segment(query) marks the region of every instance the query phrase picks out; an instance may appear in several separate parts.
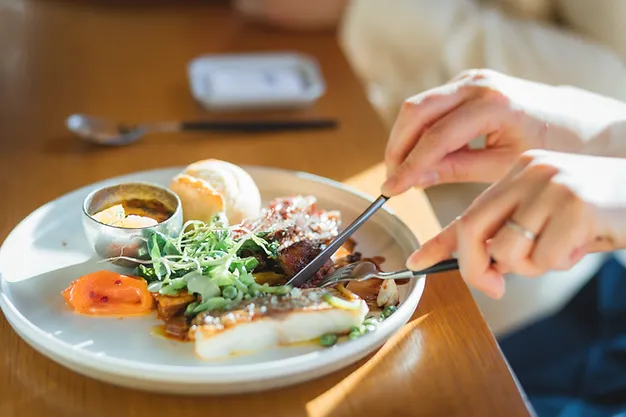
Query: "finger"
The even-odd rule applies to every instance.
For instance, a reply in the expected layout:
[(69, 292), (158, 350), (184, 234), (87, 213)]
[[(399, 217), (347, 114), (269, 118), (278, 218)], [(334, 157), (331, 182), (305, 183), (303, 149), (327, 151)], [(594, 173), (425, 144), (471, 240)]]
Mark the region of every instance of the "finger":
[(460, 82), (447, 84), (428, 90), (405, 101), (396, 121), (392, 128), (386, 150), (385, 159), (386, 168), (391, 174), (401, 164), (418, 141), (425, 128), (431, 125), (443, 116), (460, 105), (470, 97), (471, 92), (467, 89), (460, 88), (464, 85)]
[[(448, 258), (457, 250), (458, 232), (458, 223), (462, 216), (460, 216), (443, 229), (438, 235), (426, 242), (416, 251), (411, 255), (407, 261), (407, 268), (414, 270), (423, 269)], [(506, 198), (500, 195), (511, 188), (511, 182), (517, 178), (522, 170), (529, 164), (532, 158), (528, 157), (520, 157), (518, 160), (500, 182), (491, 186), (477, 197), (467, 210), (464, 216), (468, 215), (473, 216), (474, 212), (480, 210), (485, 204), (489, 205), (490, 201), (495, 199)], [(498, 202), (494, 203), (496, 207)]]
[(425, 269), (439, 262), (450, 258), (456, 250), (457, 240), (456, 221), (453, 221), (438, 234), (433, 238), (427, 241), (407, 259), (406, 268), (415, 271)]
[[(478, 209), (480, 205), (484, 204), (487, 201), (504, 192), (508, 189), (514, 187), (514, 183), (519, 180), (521, 174), (534, 158), (525, 155), (521, 155), (504, 176), (499, 181), (492, 184), (476, 198), (474, 200), (467, 209), (465, 214)], [(458, 221), (461, 216), (455, 220)]]
[[(458, 232), (457, 227), (460, 216), (448, 225), (437, 235), (433, 238), (427, 241), (417, 250), (411, 255), (407, 261), (407, 268), (415, 271), (429, 267), (436, 263), (449, 258), (457, 249)], [(500, 182), (491, 186), (477, 197), (469, 207), (466, 213), (479, 209), (481, 204), (510, 187), (511, 181), (518, 176), (520, 172), (527, 166), (531, 159), (529, 158), (520, 158), (503, 178)]]
[(509, 188), (504, 190), (499, 190), (490, 198), (486, 199), (480, 204), (470, 209), (461, 219), (457, 227), (457, 251), (461, 274), (468, 283), (481, 291), (494, 298), (500, 298), (504, 292), (504, 281), (502, 275), (496, 268), (492, 266), (487, 241), (501, 226), (502, 220), (508, 216), (519, 202), (520, 196), (516, 194), (516, 188)]
[[(457, 249), (458, 232), (457, 228), (459, 219), (463, 216), (460, 216), (442, 230), (438, 235), (426, 242), (416, 251), (410, 256), (407, 262), (407, 268), (414, 270), (424, 269), (450, 257)], [(494, 184), (478, 196), (467, 209), (464, 215), (471, 214), (476, 210), (479, 210), (485, 203), (494, 198), (509, 188), (511, 183), (530, 162), (532, 158), (519, 158), (518, 160), (500, 182)]]
[(435, 165), (432, 171), (436, 173), (437, 184), (467, 182), (492, 182), (494, 178), (500, 178), (505, 175), (512, 161), (518, 156), (516, 151), (512, 149), (500, 149), (462, 149), (451, 153), (445, 156), (439, 163)]
[(504, 292), (504, 282), (501, 271), (495, 266), (491, 264), (490, 248), (493, 244), (492, 238), (519, 205), (523, 198), (538, 186), (531, 176), (522, 176), (523, 172), (518, 173), (520, 168), (527, 163), (529, 159), (521, 159), (506, 177), (491, 191), (490, 195), (468, 209), (465, 215), (461, 218), (457, 227), (458, 241), (457, 245), (462, 274), (468, 283), (495, 298), (501, 297)]
[[(497, 271), (501, 274), (503, 275), (511, 272), (510, 268), (508, 265), (502, 264), (495, 262), (493, 262), (491, 266)], [(492, 240), (490, 239), (486, 241), (487, 252), (490, 254), (491, 258), (493, 258), (492, 253), (492, 243), (491, 245)]]
[[(527, 170), (519, 176), (520, 181), (528, 181), (530, 185), (526, 196), (515, 210), (509, 220), (538, 236), (541, 232), (550, 217), (558, 208), (561, 203), (562, 195), (552, 192), (552, 187), (546, 186), (548, 182), (556, 173), (555, 169), (548, 167), (534, 166)], [(499, 266), (498, 271), (512, 272), (529, 277), (535, 277), (543, 273), (530, 259), (535, 242), (522, 234), (519, 230), (509, 227), (505, 224), (496, 234), (491, 241), (489, 252)]]
[[(514, 186), (514, 182), (529, 164), (533, 161), (533, 157), (530, 155), (524, 154), (519, 157), (515, 163), (503, 178), (489, 187), (480, 195), (473, 202), (468, 209), (470, 213), (474, 210), (478, 210), (485, 201), (493, 198), (497, 195)], [(501, 265), (496, 263), (492, 263), (492, 267), (502, 274), (510, 273), (508, 266)], [(489, 253), (491, 252), (492, 239), (487, 239), (485, 244)]]
[(562, 202), (560, 211), (552, 215), (540, 235), (531, 256), (532, 262), (540, 269), (545, 272), (551, 270), (558, 269), (560, 265), (566, 264), (569, 262), (571, 255), (576, 249), (585, 245), (588, 238), (588, 223), (587, 206), (581, 201), (576, 199), (572, 199), (567, 202)]
[(437, 174), (434, 170), (435, 166), (443, 160), (445, 156), (461, 148), (480, 135), (492, 133), (500, 129), (505, 117), (503, 107), (496, 101), (477, 99), (479, 100), (468, 100), (433, 124), (430, 128), (426, 130), (405, 159), (397, 168), (394, 173), (383, 186), (383, 195), (392, 196), (403, 192), (412, 186), (427, 187), (438, 181)]
[(484, 243), (473, 246), (471, 233), (469, 229), (460, 227), (458, 234), (458, 257), (461, 275), (471, 285), (491, 297), (497, 299), (501, 298), (505, 291), (505, 284), (503, 276), (497, 269), (490, 265), (487, 247)]

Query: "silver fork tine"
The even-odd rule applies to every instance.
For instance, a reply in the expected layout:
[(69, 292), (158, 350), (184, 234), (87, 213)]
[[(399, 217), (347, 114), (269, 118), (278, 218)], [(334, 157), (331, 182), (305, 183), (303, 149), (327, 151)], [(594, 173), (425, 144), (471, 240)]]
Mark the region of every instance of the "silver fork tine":
[(325, 280), (318, 284), (317, 287), (322, 288), (333, 285), (343, 282), (351, 281), (352, 280), (348, 277), (339, 278), (341, 277), (333, 277), (335, 278)]
[[(418, 278), (422, 276), (459, 269), (458, 260), (453, 258), (440, 262), (420, 271), (411, 271), (407, 269), (393, 272), (379, 272), (374, 264), (370, 262), (359, 262), (348, 265), (336, 271), (321, 281), (317, 287), (323, 287), (341, 282), (352, 281), (363, 281), (371, 278), (388, 279), (397, 279)], [(354, 270), (360, 266), (364, 269)], [(492, 264), (496, 261), (491, 260)]]
[(332, 273), (321, 280), (316, 286), (317, 287), (322, 287), (327, 286), (335, 281), (341, 274), (341, 269)]
[(358, 266), (358, 263), (352, 263), (354, 264), (349, 264), (335, 271), (331, 274), (323, 279), (320, 283), (318, 283), (317, 287), (323, 287), (331, 285), (337, 283), (350, 280), (350, 277), (355, 268)]
[(350, 279), (349, 277), (340, 275), (339, 274), (337, 275), (332, 275), (326, 278), (317, 285), (317, 287), (325, 287), (331, 285), (337, 284), (344, 281), (349, 281)]

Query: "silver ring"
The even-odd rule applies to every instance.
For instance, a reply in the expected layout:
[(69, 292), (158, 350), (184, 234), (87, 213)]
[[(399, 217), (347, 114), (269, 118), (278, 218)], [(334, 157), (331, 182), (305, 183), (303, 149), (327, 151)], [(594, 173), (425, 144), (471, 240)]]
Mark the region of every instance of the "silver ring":
[(537, 237), (535, 233), (525, 228), (512, 220), (508, 219), (506, 223), (506, 226), (517, 232), (521, 233), (524, 237), (532, 241), (536, 240)]

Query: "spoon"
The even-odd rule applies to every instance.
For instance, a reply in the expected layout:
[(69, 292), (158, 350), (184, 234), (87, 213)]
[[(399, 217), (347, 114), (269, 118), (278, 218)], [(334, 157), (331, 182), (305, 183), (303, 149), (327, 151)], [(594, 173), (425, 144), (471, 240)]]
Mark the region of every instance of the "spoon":
[(337, 120), (327, 119), (301, 120), (248, 120), (240, 121), (236, 120), (230, 121), (175, 121), (150, 123), (135, 125), (127, 125), (88, 115), (74, 114), (65, 121), (68, 129), (85, 140), (98, 144), (116, 146), (129, 144), (138, 140), (146, 134), (153, 133), (179, 132), (186, 131), (211, 131), (256, 133), (264, 132), (332, 128), (338, 125)]

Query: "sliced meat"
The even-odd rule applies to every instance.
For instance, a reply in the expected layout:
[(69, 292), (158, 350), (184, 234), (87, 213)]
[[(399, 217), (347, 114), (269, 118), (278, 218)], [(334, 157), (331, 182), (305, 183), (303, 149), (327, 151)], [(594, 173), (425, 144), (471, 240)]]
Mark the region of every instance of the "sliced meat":
[[(232, 231), (235, 239), (241, 238), (248, 233), (265, 233), (264, 239), (269, 242), (277, 244), (278, 252), (278, 259), (268, 259), (264, 253), (247, 253), (243, 254), (257, 257), (259, 264), (255, 270), (256, 272), (267, 271), (273, 271), (284, 275), (288, 279), (296, 274), (318, 255), (322, 248), (338, 235), (338, 228), (340, 224), (340, 213), (335, 211), (325, 211), (318, 208), (315, 197), (309, 196), (294, 196), (274, 199), (263, 212), (259, 218), (246, 222), (238, 230)], [(350, 241), (342, 248), (341, 255), (350, 254), (354, 246), (354, 242)], [(322, 270), (327, 272), (333, 264), (329, 264)]]
[(290, 278), (300, 271), (320, 253), (319, 247), (314, 246), (311, 242), (304, 240), (293, 244), (279, 252), (279, 255), (277, 261), (278, 265), (288, 279)]
[(320, 270), (315, 273), (312, 278), (303, 285), (302, 284), (302, 288), (313, 288), (317, 286), (319, 282), (320, 282), (327, 276), (336, 270), (333, 260), (329, 259)]

